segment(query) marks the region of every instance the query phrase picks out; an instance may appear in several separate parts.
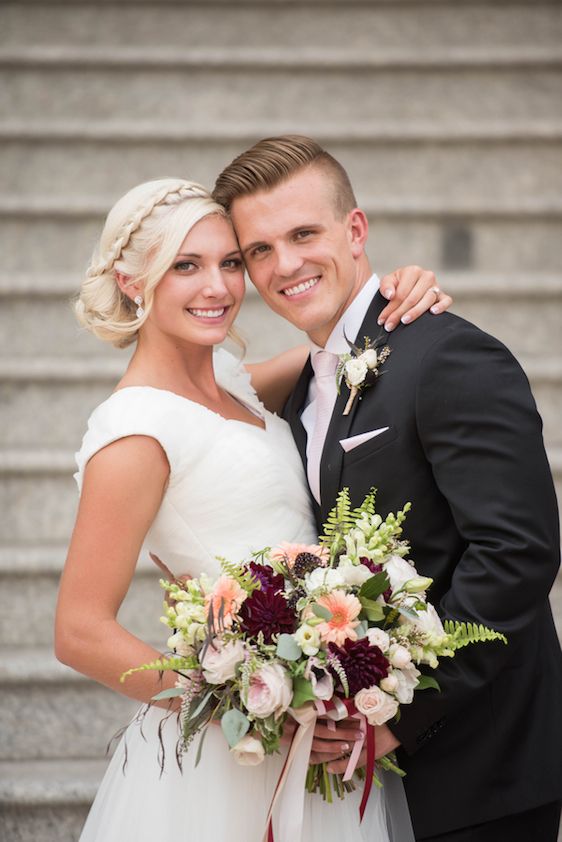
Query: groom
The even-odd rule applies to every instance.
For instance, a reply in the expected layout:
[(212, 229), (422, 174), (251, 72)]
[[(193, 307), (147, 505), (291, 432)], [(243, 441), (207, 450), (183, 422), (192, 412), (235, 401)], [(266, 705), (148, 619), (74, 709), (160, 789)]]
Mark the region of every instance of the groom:
[(385, 305), (365, 252), (368, 226), (343, 168), (312, 139), (288, 136), (262, 141), (236, 159), (218, 178), (214, 196), (230, 211), (251, 279), (271, 308), (308, 334), (312, 352), (285, 410), (307, 472), (319, 528), (343, 486), (349, 487), (356, 506), (373, 485), (378, 488), (377, 511), (383, 516), (413, 502), (405, 527), (418, 571), (434, 579), (430, 598), (444, 617), (482, 623), (506, 634), (510, 645), (491, 643), (461, 651), (453, 661), (444, 660), (437, 674), (442, 691), (426, 690), (402, 710), (401, 721), (377, 729), (378, 755), (399, 747), (400, 762), (406, 771), (405, 787), (417, 839), (451, 842), (497, 842), (535, 839), (556, 842), (562, 792), (562, 662), (547, 596), (559, 567), (558, 515), (553, 484), (542, 441), (541, 424), (525, 375), (504, 345), (455, 315), (423, 316), (406, 330), (399, 326), (386, 340), (391, 351), (374, 386), (360, 390), (347, 415), (348, 387), (337, 394), (334, 375), (339, 355), (348, 351), (347, 339), (375, 338), (377, 318)]

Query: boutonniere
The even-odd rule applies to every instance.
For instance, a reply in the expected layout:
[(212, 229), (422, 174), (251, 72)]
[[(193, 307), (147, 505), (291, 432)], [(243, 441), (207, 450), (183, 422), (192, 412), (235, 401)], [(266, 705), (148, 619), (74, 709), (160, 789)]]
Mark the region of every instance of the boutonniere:
[(388, 358), (392, 350), (388, 345), (384, 344), (385, 334), (380, 334), (374, 342), (368, 337), (364, 337), (364, 348), (362, 349), (348, 340), (344, 333), (345, 338), (350, 348), (350, 352), (339, 356), (339, 362), (336, 372), (336, 380), (339, 394), (343, 380), (351, 392), (343, 412), (344, 416), (348, 415), (359, 392), (368, 387), (374, 385), (381, 374), (380, 369)]

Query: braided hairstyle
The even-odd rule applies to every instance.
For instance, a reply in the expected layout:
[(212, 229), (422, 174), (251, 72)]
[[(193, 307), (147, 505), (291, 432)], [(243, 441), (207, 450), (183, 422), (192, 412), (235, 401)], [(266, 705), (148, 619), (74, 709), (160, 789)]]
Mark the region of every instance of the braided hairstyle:
[[(117, 201), (109, 213), (74, 307), (79, 322), (99, 338), (122, 348), (137, 340), (138, 331), (150, 313), (155, 288), (172, 263), (186, 235), (199, 220), (210, 214), (226, 215), (224, 209), (215, 203), (207, 190), (199, 184), (182, 179), (167, 178), (144, 183), (132, 189)], [(139, 284), (143, 286), (144, 314), (138, 319), (132, 298), (119, 288), (116, 278), (116, 271), (128, 276), (131, 284)]]

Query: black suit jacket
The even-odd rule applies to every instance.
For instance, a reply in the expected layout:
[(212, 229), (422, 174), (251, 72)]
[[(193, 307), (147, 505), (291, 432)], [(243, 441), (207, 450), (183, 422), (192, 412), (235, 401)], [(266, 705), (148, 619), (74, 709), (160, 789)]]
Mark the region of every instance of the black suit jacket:
[[(461, 650), (453, 660), (443, 659), (436, 675), (442, 689), (419, 692), (392, 729), (402, 744), (400, 760), (407, 773), (405, 785), (417, 839), (530, 809), (562, 796), (562, 658), (547, 597), (561, 561), (556, 497), (542, 439), (542, 424), (523, 371), (505, 346), (464, 320), (447, 313), (437, 318), (427, 314), (408, 327), (399, 326), (387, 339), (392, 352), (376, 385), (364, 391), (347, 418), (342, 415), (348, 392), (344, 385), (333, 412), (321, 461), (321, 507), (315, 506), (319, 531), (341, 488), (347, 486), (357, 506), (372, 486), (377, 487), (377, 511), (383, 516), (413, 502), (404, 528), (418, 572), (435, 579), (428, 596), (443, 617), (479, 622), (505, 633), (510, 644), (488, 643)], [(308, 362), (285, 410), (304, 463), (307, 436), (299, 419), (312, 371)], [(376, 294), (357, 338), (377, 335), (376, 319), (386, 302)], [(339, 439), (387, 426), (388, 430), (345, 454)]]

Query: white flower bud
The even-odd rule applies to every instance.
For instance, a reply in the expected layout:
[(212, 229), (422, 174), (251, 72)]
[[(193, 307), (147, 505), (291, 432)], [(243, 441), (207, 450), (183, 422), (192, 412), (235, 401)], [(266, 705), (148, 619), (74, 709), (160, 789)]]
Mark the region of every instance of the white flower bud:
[(345, 371), (347, 380), (351, 386), (358, 386), (364, 382), (368, 369), (365, 361), (360, 358), (355, 358), (345, 362)]
[(368, 369), (372, 370), (376, 368), (378, 360), (376, 351), (373, 349), (368, 349), (361, 354), (359, 358), (364, 361)]

